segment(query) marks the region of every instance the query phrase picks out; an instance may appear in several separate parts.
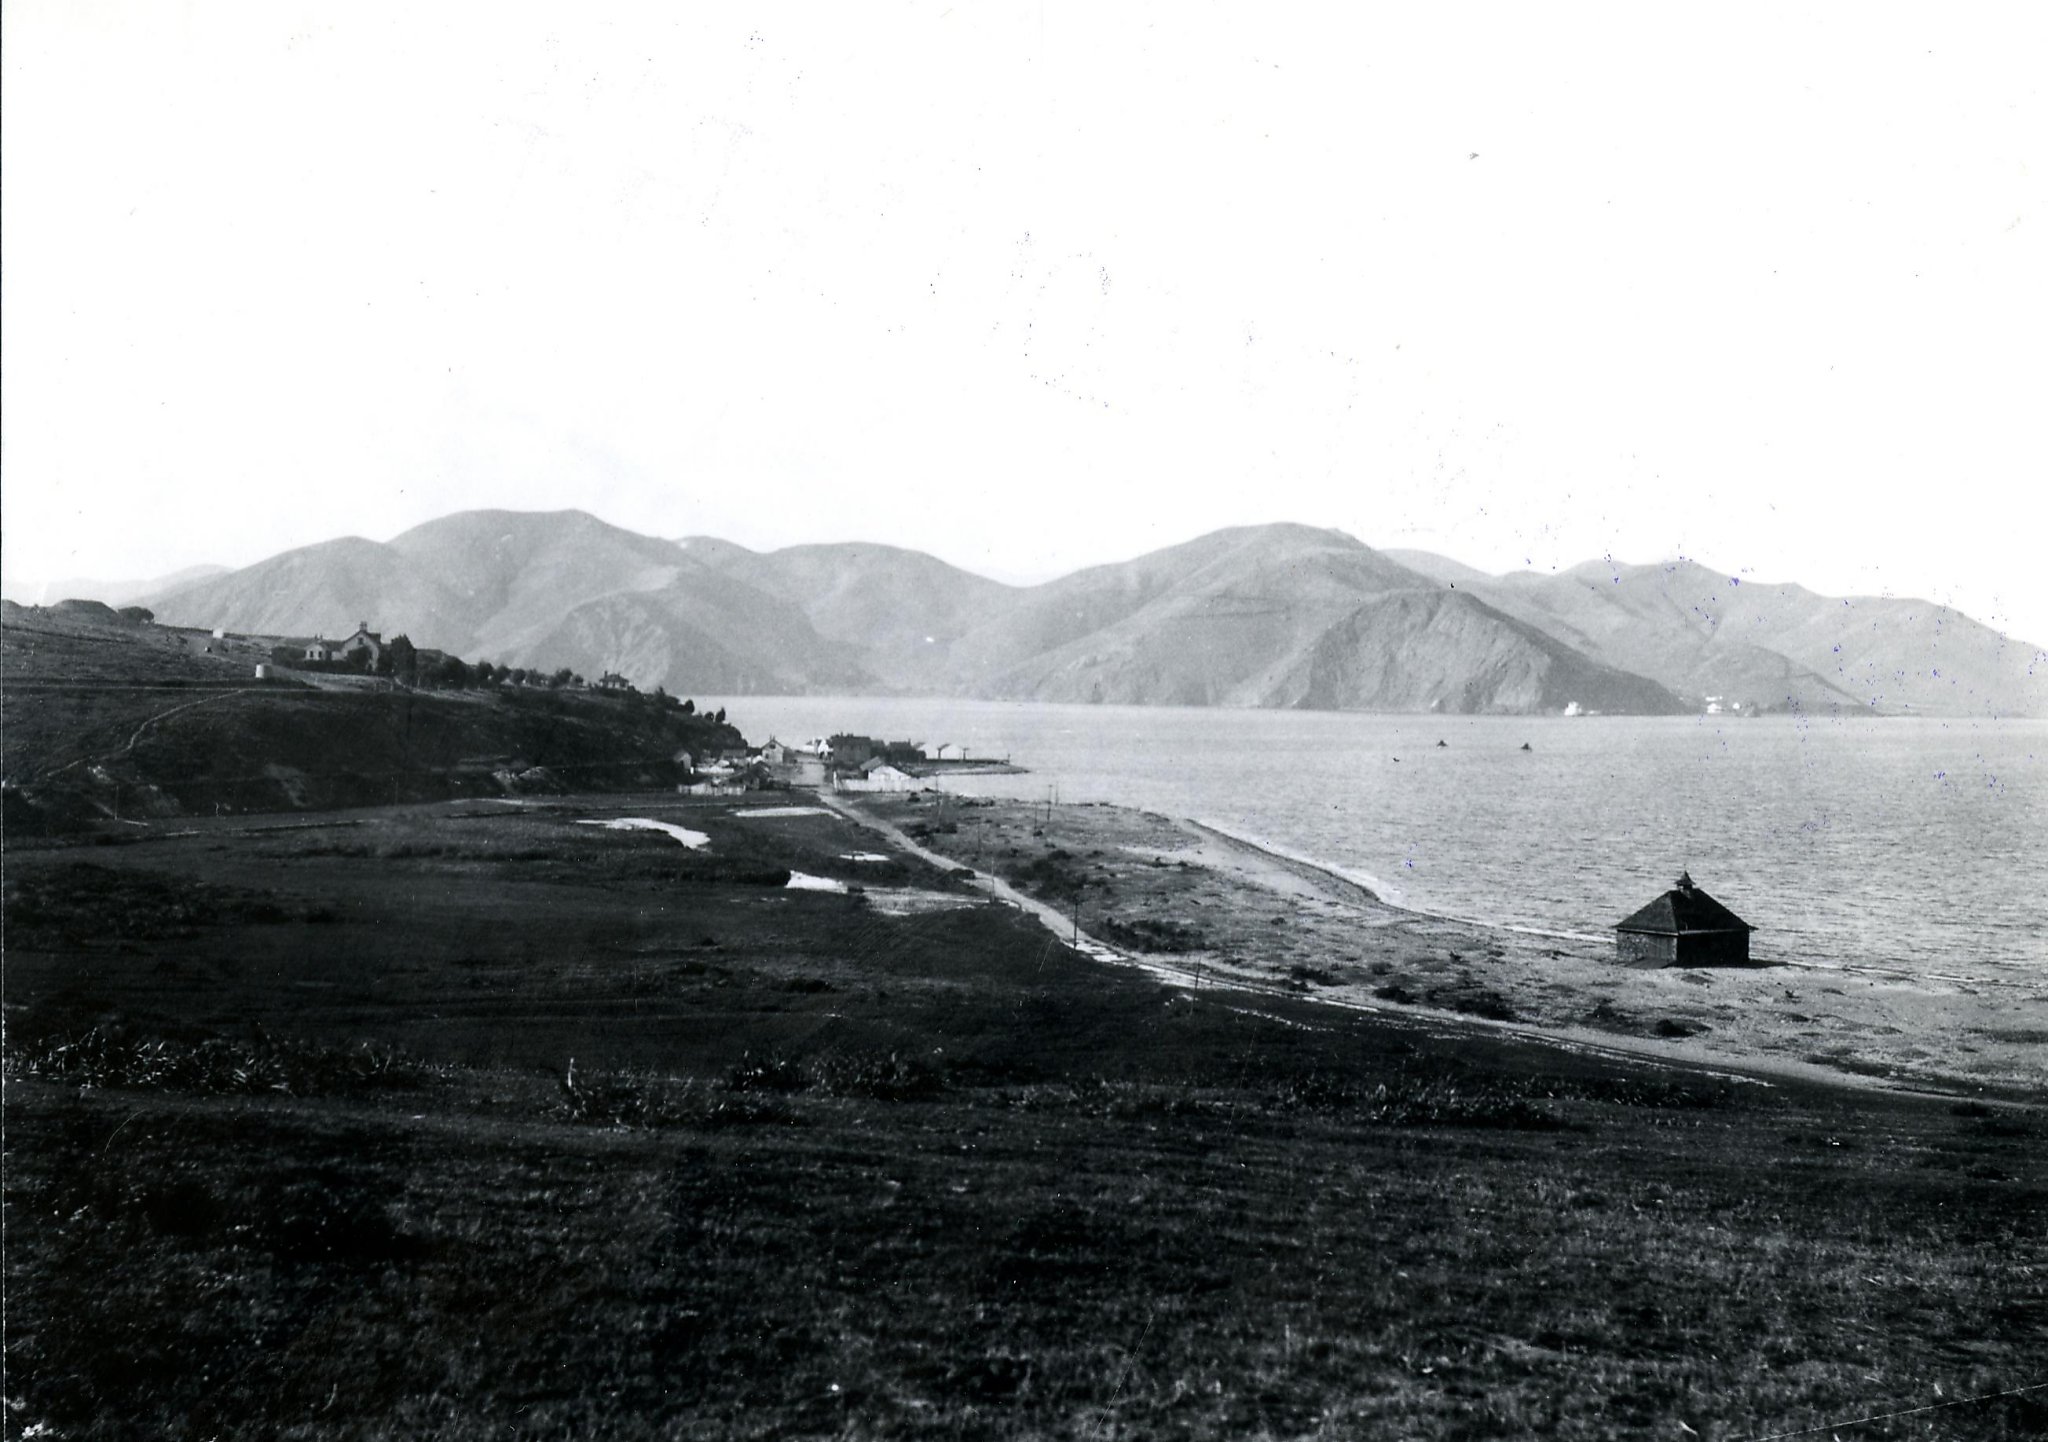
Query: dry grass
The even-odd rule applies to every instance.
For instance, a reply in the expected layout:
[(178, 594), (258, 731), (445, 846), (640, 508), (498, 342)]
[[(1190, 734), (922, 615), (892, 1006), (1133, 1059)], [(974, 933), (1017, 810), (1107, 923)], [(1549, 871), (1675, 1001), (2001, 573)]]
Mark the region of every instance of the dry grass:
[[(2030, 1382), (2048, 1345), (2041, 1118), (2026, 1110), (1747, 1085), (1403, 1025), (1282, 995), (1188, 994), (1075, 958), (1001, 907), (884, 917), (848, 897), (782, 892), (704, 872), (666, 837), (574, 826), (582, 813), (507, 811), (489, 822), (440, 811), (366, 813), (340, 856), (327, 830), (245, 834), (226, 826), (94, 853), (9, 851), (10, 895), (34, 912), (8, 929), (8, 1428), (74, 1438), (734, 1437), (1147, 1438), (1749, 1436)], [(809, 869), (878, 843), (825, 816), (764, 831), (707, 805), (663, 812), (709, 833), (725, 865)], [(2016, 1398), (1904, 1420), (1857, 1436), (2011, 1438), (2039, 1435), (2042, 1408)], [(115, 897), (141, 920), (104, 945), (69, 922)], [(213, 910), (167, 919), (203, 873)]]

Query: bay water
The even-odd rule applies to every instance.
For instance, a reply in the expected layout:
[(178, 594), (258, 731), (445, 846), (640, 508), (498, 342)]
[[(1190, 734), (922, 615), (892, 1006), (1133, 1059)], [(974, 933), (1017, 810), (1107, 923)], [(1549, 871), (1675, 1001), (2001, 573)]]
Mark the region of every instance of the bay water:
[(841, 731), (966, 749), (971, 759), (1009, 757), (1029, 775), (947, 777), (948, 792), (1061, 804), (1108, 802), (1197, 820), (1354, 877), (1397, 905), (1499, 925), (1606, 939), (1614, 922), (1671, 886), (1681, 870), (1758, 928), (1752, 951), (1762, 958), (2011, 982), (2028, 972), (2048, 986), (2048, 721), (1784, 716), (1516, 718), (1029, 704), (945, 699), (804, 697), (715, 700), (751, 740), (803, 741)]

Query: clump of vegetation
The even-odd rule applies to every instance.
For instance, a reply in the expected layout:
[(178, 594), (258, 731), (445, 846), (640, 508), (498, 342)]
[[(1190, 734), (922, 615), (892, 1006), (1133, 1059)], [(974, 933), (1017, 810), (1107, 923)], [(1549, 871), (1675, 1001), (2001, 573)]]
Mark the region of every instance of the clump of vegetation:
[[(1567, 1076), (1563, 1074), (1531, 1077), (1527, 1085), (1531, 1093), (1548, 1099), (1589, 1102), (1649, 1110), (1722, 1110), (1738, 1105), (1738, 1092), (1730, 1083), (1705, 1077), (1670, 1078), (1650, 1073), (1599, 1073)], [(1751, 1105), (1761, 1104), (1761, 1099), (1753, 1096), (1748, 1099)]]
[(789, 1093), (805, 1090), (815, 1084), (815, 1078), (808, 1067), (790, 1058), (772, 1054), (756, 1058), (750, 1051), (727, 1075), (726, 1090), (737, 1092), (762, 1091)]
[(193, 937), (201, 927), (333, 920), (329, 907), (288, 904), (273, 895), (149, 871), (110, 867), (82, 861), (57, 865), (39, 873), (9, 877), (5, 894), (5, 916), (9, 931), (51, 931), (69, 942), (167, 940)]
[(423, 1064), (392, 1049), (366, 1043), (347, 1050), (262, 1036), (246, 1041), (211, 1036), (197, 1040), (137, 1036), (118, 1026), (96, 1025), (80, 1033), (52, 1034), (8, 1048), (5, 1057), (5, 1075), (74, 1085), (86, 1089), (120, 1089), (199, 1094), (281, 1094), (306, 1097), (419, 1086), (430, 1073)]
[(1210, 941), (1200, 929), (1174, 921), (1147, 917), (1125, 920), (1111, 916), (1102, 919), (1097, 925), (1101, 934), (1111, 942), (1142, 952), (1180, 954), (1207, 949)]
[(998, 1093), (987, 1100), (1007, 1109), (1030, 1111), (1078, 1110), (1085, 1115), (1124, 1120), (1156, 1118), (1231, 1118), (1247, 1120), (1294, 1113), (1328, 1116), (1354, 1123), (1387, 1126), (1428, 1126), (1545, 1131), (1561, 1129), (1569, 1124), (1544, 1103), (1568, 1091), (1505, 1077), (1482, 1076), (1440, 1066), (1403, 1068), (1374, 1080), (1335, 1067), (1306, 1070), (1279, 1078), (1248, 1076), (1223, 1086), (1087, 1077), (1070, 1082), (1037, 1084)]
[(928, 1061), (892, 1050), (831, 1053), (801, 1060), (775, 1054), (756, 1057), (750, 1053), (726, 1077), (727, 1091), (789, 1093), (816, 1089), (829, 1095), (891, 1101), (929, 1100), (946, 1092), (945, 1072)]
[(688, 1115), (693, 1085), (689, 1080), (661, 1079), (626, 1072), (579, 1073), (573, 1057), (559, 1080), (560, 1116), (579, 1125), (645, 1127), (676, 1124)]
[(800, 1126), (806, 1118), (776, 1095), (713, 1090), (688, 1077), (667, 1077), (632, 1071), (580, 1072), (572, 1061), (558, 1081), (559, 1101), (554, 1113), (563, 1120), (593, 1127), (651, 1130), (683, 1127), (716, 1128), (757, 1125)]
[(1453, 985), (1433, 987), (1428, 994), (1429, 1003), (1463, 1014), (1491, 1020), (1512, 1022), (1520, 1019), (1511, 1002), (1498, 991), (1467, 978)]
[(943, 1071), (926, 1060), (892, 1051), (839, 1054), (821, 1058), (812, 1066), (820, 1087), (831, 1095), (863, 1097), (883, 1101), (933, 1100), (945, 1092), (948, 1083)]
[(575, 1123), (608, 1127), (655, 1128), (686, 1126), (799, 1125), (805, 1118), (784, 1099), (803, 1093), (894, 1102), (935, 1100), (949, 1090), (945, 1070), (926, 1060), (897, 1052), (865, 1050), (796, 1058), (777, 1053), (747, 1054), (727, 1072), (721, 1087), (706, 1086), (694, 1078), (660, 1077), (640, 1072), (580, 1072), (572, 1061), (558, 1083), (560, 1102), (556, 1114)]
[(1554, 1130), (1565, 1126), (1564, 1120), (1533, 1100), (1513, 1080), (1464, 1076), (1440, 1071), (1404, 1071), (1370, 1086), (1337, 1073), (1316, 1071), (1288, 1079), (1271, 1098), (1273, 1106), (1293, 1110), (1343, 1113), (1374, 1124), (1401, 1126), (1491, 1127), (1525, 1130)]
[(1468, 977), (1455, 982), (1434, 985), (1419, 993), (1401, 981), (1390, 981), (1374, 988), (1373, 996), (1398, 1005), (1424, 1004), (1460, 1013), (1497, 1021), (1515, 1021), (1521, 1019), (1510, 1001), (1502, 994)]
[(1057, 901), (1071, 900), (1090, 884), (1084, 864), (1063, 848), (1056, 847), (1018, 868), (1015, 879), (1021, 888), (1043, 899)]
[(1307, 963), (1295, 963), (1288, 968), (1288, 977), (1291, 982), (1303, 988), (1313, 985), (1322, 986), (1332, 986), (1338, 984), (1340, 978), (1327, 968)]

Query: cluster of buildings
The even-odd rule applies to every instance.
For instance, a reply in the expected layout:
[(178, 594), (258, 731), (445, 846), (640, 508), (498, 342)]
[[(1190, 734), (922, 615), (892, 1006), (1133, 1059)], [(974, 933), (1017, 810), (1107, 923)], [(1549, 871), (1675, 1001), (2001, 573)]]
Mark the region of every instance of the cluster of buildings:
[(913, 769), (930, 760), (919, 744), (843, 734), (793, 743), (773, 738), (755, 750), (730, 749), (714, 756), (694, 757), (688, 752), (677, 752), (674, 759), (691, 770), (694, 779), (678, 789), (694, 794), (723, 794), (737, 791), (794, 786), (870, 792), (916, 790), (922, 781)]
[(930, 759), (922, 745), (908, 740), (894, 741), (845, 733), (794, 743), (771, 739), (757, 754), (770, 776), (784, 784), (817, 787), (830, 786), (837, 791), (912, 791), (920, 785), (919, 769)]

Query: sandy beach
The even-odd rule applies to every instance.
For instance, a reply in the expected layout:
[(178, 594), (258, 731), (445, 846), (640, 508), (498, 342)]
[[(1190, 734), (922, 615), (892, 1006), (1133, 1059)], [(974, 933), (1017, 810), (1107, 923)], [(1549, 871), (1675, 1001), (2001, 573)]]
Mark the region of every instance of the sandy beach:
[(1136, 964), (1193, 987), (1223, 984), (1304, 995), (1326, 1003), (1461, 1027), (1479, 1026), (1684, 1065), (1960, 1094), (2040, 1098), (2048, 1084), (2048, 987), (1948, 977), (1938, 964), (1918, 976), (1850, 965), (1771, 964), (1748, 968), (1638, 970), (1615, 963), (1611, 935), (1542, 933), (1402, 910), (1330, 868), (1282, 854), (1196, 821), (1100, 804), (1059, 806), (925, 795), (860, 798), (857, 811), (936, 855), (1016, 885), (1015, 901), (1052, 907), (1099, 959)]

